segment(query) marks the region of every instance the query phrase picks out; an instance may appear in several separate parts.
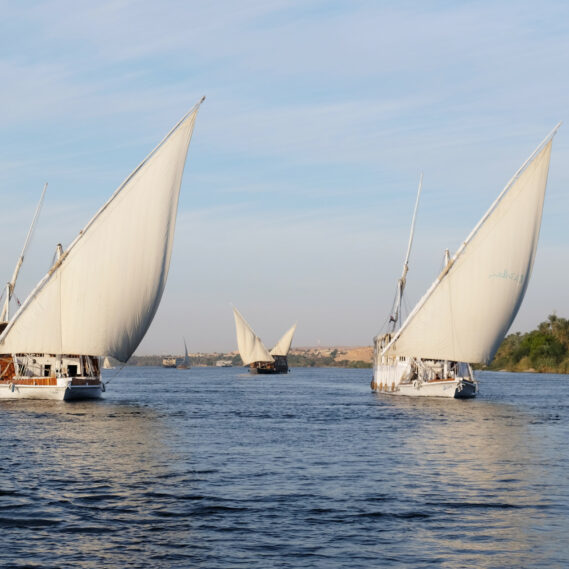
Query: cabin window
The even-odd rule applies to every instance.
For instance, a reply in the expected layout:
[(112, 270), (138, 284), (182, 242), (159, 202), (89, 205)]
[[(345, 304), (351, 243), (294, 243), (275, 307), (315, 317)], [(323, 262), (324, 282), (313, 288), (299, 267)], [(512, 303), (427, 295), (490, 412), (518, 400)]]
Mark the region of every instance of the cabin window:
[(69, 365), (68, 364), (67, 369), (68, 376), (72, 377), (77, 376), (77, 365)]
[(50, 377), (51, 375), (51, 364), (45, 364), (44, 367), (44, 377)]

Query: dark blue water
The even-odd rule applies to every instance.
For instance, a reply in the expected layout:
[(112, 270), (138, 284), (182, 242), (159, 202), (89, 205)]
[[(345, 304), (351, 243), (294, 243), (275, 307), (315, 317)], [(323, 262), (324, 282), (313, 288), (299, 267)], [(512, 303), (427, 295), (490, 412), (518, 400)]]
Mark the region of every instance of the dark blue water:
[(563, 568), (569, 564), (569, 376), (482, 373), (480, 398), (468, 401), (407, 399), (374, 394), (369, 391), (370, 370), (296, 369), (287, 376), (248, 376), (239, 368), (172, 370), (153, 368), (126, 368), (109, 385), (105, 400), (96, 402), (0, 401), (0, 566), (51, 568), (149, 567), (346, 568), (392, 567)]

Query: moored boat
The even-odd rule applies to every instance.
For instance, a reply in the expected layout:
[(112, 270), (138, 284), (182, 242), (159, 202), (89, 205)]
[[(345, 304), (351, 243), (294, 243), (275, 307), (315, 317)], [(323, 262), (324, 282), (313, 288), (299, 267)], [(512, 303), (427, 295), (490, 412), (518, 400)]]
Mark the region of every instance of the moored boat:
[(163, 140), (127, 178), (89, 222), (65, 251), (60, 246), (54, 264), (22, 304), (12, 319), (0, 324), (0, 398), (77, 399), (98, 398), (104, 390), (100, 370), (100, 358), (108, 356), (124, 363), (130, 358), (149, 328), (160, 302), (167, 278), (173, 240), (178, 199), (186, 157), (198, 110), (202, 100), (186, 114)]
[(516, 173), (452, 258), (447, 250), (443, 270), (401, 326), (401, 302), (405, 286), (417, 210), (422, 184), (419, 185), (403, 273), (398, 282), (396, 298), (388, 324), (388, 331), (375, 337), (372, 390), (396, 395), (471, 398), (477, 394), (479, 388), (470, 364), (490, 362), (517, 314), (527, 288), (536, 252), (550, 161), (552, 141), (559, 124)]

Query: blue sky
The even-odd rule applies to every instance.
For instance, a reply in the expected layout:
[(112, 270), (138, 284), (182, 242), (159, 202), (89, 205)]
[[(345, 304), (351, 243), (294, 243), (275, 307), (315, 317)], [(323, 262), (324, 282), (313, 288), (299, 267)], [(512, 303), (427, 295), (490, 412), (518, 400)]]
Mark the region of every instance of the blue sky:
[[(454, 252), (508, 180), (555, 124), (569, 117), (569, 5), (563, 2), (521, 2), (241, 1), (105, 1), (90, 3), (55, 1), (1, 2), (0, 31), (0, 191), (4, 215), (0, 271), (8, 281), (45, 180), (50, 183), (45, 205), (15, 294), (22, 300), (49, 267), (57, 241), (67, 245), (122, 181), (191, 106), (204, 94), (184, 177), (170, 274), (161, 307), (138, 353), (181, 352), (183, 335), (193, 352), (235, 349), (234, 329), (230, 303), (235, 304), (269, 345), (297, 320), (296, 345), (366, 345), (379, 330), (389, 312), (402, 263), (420, 169), (424, 171), (424, 188), (408, 279), (407, 305), (410, 310), (438, 273), (446, 246)], [(555, 139), (538, 254), (528, 292), (512, 330), (529, 330), (553, 311), (569, 318), (569, 271), (565, 265), (569, 249), (568, 134), (565, 124)]]

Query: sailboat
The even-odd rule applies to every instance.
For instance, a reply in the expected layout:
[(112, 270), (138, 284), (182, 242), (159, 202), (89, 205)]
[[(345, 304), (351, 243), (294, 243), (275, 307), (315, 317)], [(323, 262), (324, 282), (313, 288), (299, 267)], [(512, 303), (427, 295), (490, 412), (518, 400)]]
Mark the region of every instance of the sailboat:
[(190, 362), (187, 346), (185, 339), (183, 339), (184, 345), (184, 356), (182, 362), (176, 366), (179, 369), (188, 369), (191, 367)]
[(390, 330), (374, 338), (373, 390), (398, 395), (473, 398), (479, 389), (470, 364), (490, 362), (510, 327), (520, 307), (527, 288), (537, 248), (553, 138), (559, 127), (559, 123), (515, 174), (454, 255), (445, 252), (444, 269), (400, 326), (400, 307), (407, 276), (408, 264), (422, 182), (419, 186), (403, 273), (399, 280), (396, 298), (390, 320)]
[(0, 398), (23, 398), (68, 400), (99, 398), (104, 390), (100, 372), (100, 358), (110, 356), (122, 363), (128, 360), (146, 333), (158, 308), (166, 282), (173, 243), (176, 214), (181, 181), (195, 121), (202, 99), (178, 123), (163, 140), (127, 178), (87, 224), (66, 250), (59, 248), (55, 262), (25, 300), (12, 319), (8, 320), (0, 336)]
[(103, 361), (103, 369), (114, 369), (114, 367), (111, 362), (108, 356), (105, 356), (104, 360)]
[(250, 373), (257, 374), (269, 374), (286, 373), (289, 371), (287, 358), (296, 328), (296, 323), (283, 335), (272, 349), (269, 352), (261, 340), (255, 333), (250, 325), (236, 308), (234, 308), (234, 314), (238, 347), (241, 358), (244, 366), (249, 366)]

